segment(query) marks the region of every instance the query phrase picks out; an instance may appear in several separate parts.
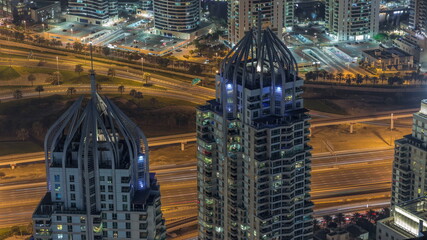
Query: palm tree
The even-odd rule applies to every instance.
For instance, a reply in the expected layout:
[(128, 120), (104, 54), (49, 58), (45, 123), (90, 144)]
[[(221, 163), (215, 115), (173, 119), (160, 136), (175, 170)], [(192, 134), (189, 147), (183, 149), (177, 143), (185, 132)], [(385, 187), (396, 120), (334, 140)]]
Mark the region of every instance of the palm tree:
[(67, 90), (67, 95), (70, 95), (71, 96), (76, 93), (76, 89), (73, 87), (69, 87)]
[(40, 99), (41, 92), (44, 91), (44, 87), (41, 85), (40, 85), (36, 87), (35, 90), (35, 91), (39, 93), (39, 97)]
[(375, 76), (371, 78), (371, 80), (374, 86), (375, 85), (376, 85), (378, 81), (378, 77)]
[(111, 68), (109, 68), (107, 74), (107, 75), (113, 79), (114, 78), (116, 74), (115, 69)]
[(31, 74), (29, 74), (27, 78), (29, 82), (30, 80), (31, 83), (33, 87), (33, 83), (36, 79), (35, 74), (34, 76), (31, 72)]
[(351, 80), (353, 76), (351, 75), (353, 74), (346, 74), (346, 83), (350, 85), (351, 84)]
[(15, 99), (19, 99), (23, 97), (23, 94), (21, 90), (18, 89), (14, 91), (13, 94), (13, 95)]
[(360, 74), (356, 74), (356, 84), (358, 84), (358, 85), (362, 83), (363, 81), (363, 76)]
[(380, 81), (381, 79), (381, 84), (383, 84), (383, 83), (387, 78), (385, 74), (383, 73), (379, 75)]
[(145, 79), (146, 83), (144, 84), (148, 85), (148, 82), (151, 78), (151, 74), (149, 73), (144, 73), (143, 78)]
[(345, 75), (341, 72), (337, 73), (337, 76), (339, 83), (341, 82), (344, 76)]
[(76, 66), (75, 64), (75, 73), (76, 71), (79, 75), (80, 77), (81, 72), (85, 71), (84, 70), (82, 65), (81, 64), (77, 64)]
[(130, 90), (130, 94), (129, 92), (130, 96), (135, 96), (137, 92), (135, 89)]
[(125, 90), (125, 87), (122, 85), (121, 84), (118, 88), (118, 90), (121, 94), (122, 95)]
[(363, 75), (365, 76), (363, 77), (367, 85), (369, 83), (367, 82), (371, 79), (369, 75), (365, 74), (367, 75)]
[(335, 80), (335, 74), (334, 73), (330, 73), (329, 72), (328, 77), (331, 82), (334, 80)]

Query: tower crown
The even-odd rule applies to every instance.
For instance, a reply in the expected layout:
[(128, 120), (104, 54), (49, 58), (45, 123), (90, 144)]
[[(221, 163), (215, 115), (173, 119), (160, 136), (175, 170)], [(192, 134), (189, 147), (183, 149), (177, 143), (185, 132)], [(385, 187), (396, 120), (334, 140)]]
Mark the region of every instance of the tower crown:
[(260, 31), (250, 30), (228, 54), (222, 63), (221, 70), (221, 76), (226, 79), (232, 80), (235, 75), (239, 74), (243, 77), (237, 81), (250, 88), (261, 88), (267, 86), (281, 86), (282, 83), (295, 81), (298, 74), (297, 64), (295, 59), (289, 50), (281, 40), (276, 35), (270, 28)]

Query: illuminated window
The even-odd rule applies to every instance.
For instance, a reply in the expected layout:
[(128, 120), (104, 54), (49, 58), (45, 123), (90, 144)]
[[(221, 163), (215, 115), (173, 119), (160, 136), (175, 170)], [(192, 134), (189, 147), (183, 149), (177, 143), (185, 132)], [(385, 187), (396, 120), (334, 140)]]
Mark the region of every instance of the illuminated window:
[(61, 225), (57, 225), (57, 230), (62, 230), (63, 228), (63, 226)]
[(61, 189), (60, 184), (55, 184), (54, 190), (56, 191), (60, 191), (60, 187)]

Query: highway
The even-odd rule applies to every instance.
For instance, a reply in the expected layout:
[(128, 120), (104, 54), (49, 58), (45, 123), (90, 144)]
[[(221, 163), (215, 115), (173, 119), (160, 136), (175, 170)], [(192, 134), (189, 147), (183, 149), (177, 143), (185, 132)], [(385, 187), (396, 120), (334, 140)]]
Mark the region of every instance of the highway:
[[(377, 204), (381, 203), (387, 204), (390, 189), (391, 175), (391, 166), (393, 155), (393, 149), (367, 150), (340, 152), (336, 157), (324, 154), (312, 156), (312, 199), (316, 205), (314, 215), (318, 212), (322, 215), (332, 213), (340, 208), (349, 208), (353, 211), (366, 209), (366, 203)], [(197, 175), (196, 167), (194, 161), (187, 164), (181, 165), (155, 166), (150, 170), (156, 172), (160, 185), (162, 197), (162, 208), (168, 225), (178, 221), (193, 218), (197, 213), (196, 179)], [(7, 185), (0, 185), (0, 226), (8, 226), (28, 223), (32, 212), (40, 198), (45, 193), (44, 179), (34, 179), (31, 183), (27, 182), (15, 183)]]
[[(25, 154), (13, 155), (0, 156), (0, 167), (25, 163), (29, 163), (45, 161), (44, 152), (37, 152), (35, 153), (29, 153)], [(162, 146), (165, 145), (181, 143), (183, 144), (196, 141), (195, 133), (188, 133), (184, 134), (179, 134), (159, 137), (147, 138), (150, 147)]]

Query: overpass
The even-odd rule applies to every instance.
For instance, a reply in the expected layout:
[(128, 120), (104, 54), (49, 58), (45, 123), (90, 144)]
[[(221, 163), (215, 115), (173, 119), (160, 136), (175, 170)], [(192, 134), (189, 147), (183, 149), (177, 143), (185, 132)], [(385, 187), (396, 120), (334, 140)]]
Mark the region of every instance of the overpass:
[[(369, 115), (359, 116), (355, 116), (340, 118), (315, 119), (311, 121), (311, 128), (344, 124), (350, 124), (350, 133), (353, 133), (355, 123), (371, 122), (375, 121), (386, 120), (390, 120), (390, 129), (394, 129), (394, 121), (395, 119), (412, 117), (414, 112), (418, 111), (418, 109), (411, 109), (409, 110), (405, 110), (395, 114), (391, 113), (385, 113)], [(196, 134), (194, 131), (193, 133), (189, 133), (166, 136), (150, 138), (148, 138), (148, 142), (150, 147), (154, 147), (159, 146), (175, 144), (181, 144), (181, 150), (183, 151), (185, 147), (185, 144), (196, 141)], [(16, 157), (10, 156), (6, 156), (0, 157), (0, 166), (9, 166), (14, 167), (18, 164), (35, 162), (44, 161), (45, 157), (43, 152), (36, 153), (22, 154)]]
[(346, 117), (342, 118), (330, 119), (332, 118), (324, 119), (315, 119), (311, 121), (311, 129), (315, 127), (330, 126), (335, 125), (346, 124), (350, 124), (350, 133), (353, 133), (354, 123), (363, 123), (377, 121), (386, 120), (390, 120), (390, 129), (394, 129), (394, 120), (401, 118), (408, 118), (412, 117), (414, 113), (418, 111), (418, 109), (412, 109), (410, 110), (406, 110), (395, 114), (393, 113), (388, 113), (371, 115), (359, 116)]

